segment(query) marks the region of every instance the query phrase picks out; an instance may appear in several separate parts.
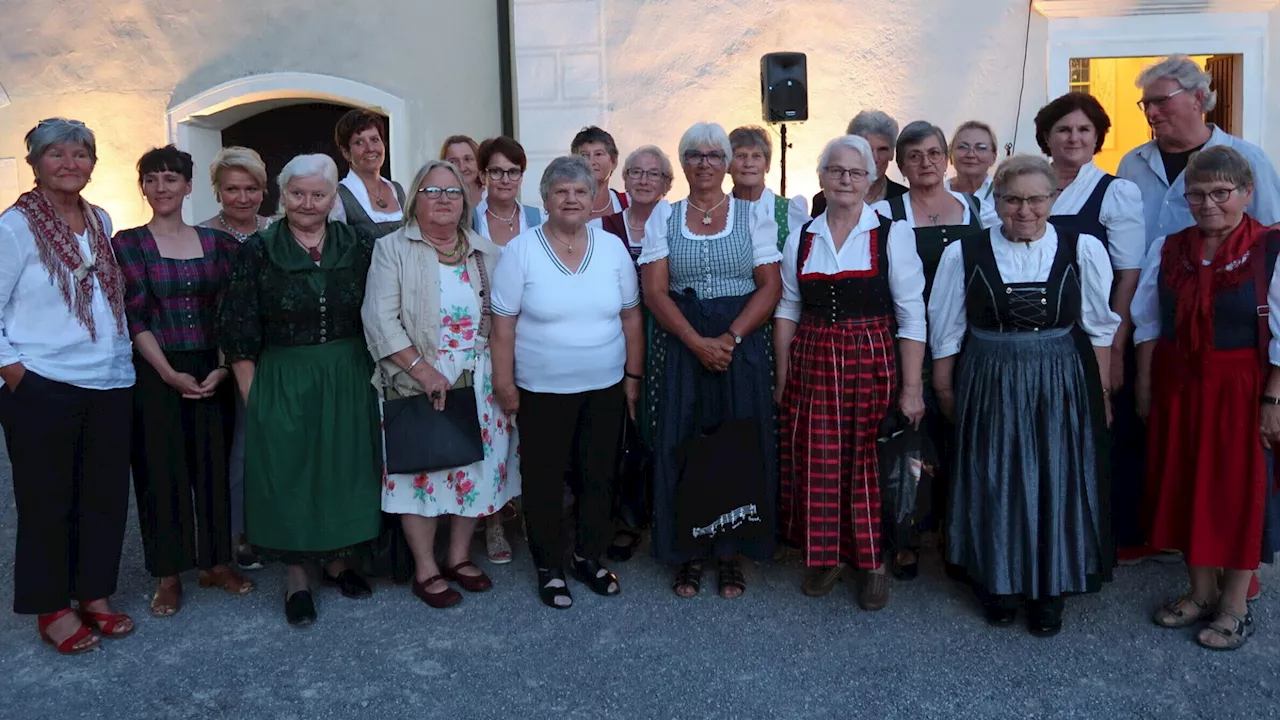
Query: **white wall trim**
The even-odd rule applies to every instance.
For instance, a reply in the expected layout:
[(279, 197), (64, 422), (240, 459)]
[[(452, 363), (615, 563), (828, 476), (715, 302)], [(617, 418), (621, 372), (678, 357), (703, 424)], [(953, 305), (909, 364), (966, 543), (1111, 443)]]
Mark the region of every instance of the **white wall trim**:
[[(1264, 146), (1267, 72), (1269, 66), (1268, 17), (1266, 13), (1253, 12), (1178, 14), (1096, 18), (1068, 18), (1050, 19), (1048, 51), (1048, 98), (1054, 98), (1068, 92), (1070, 59), (1082, 57), (1129, 57), (1162, 56), (1178, 53), (1197, 55), (1220, 54), (1239, 54), (1243, 56), (1242, 106), (1240, 136), (1252, 143)], [(1268, 4), (1275, 5), (1277, 0), (1265, 0)]]
[(1131, 0), (1125, 3), (1114, 0), (1035, 0), (1034, 5), (1037, 11), (1049, 18), (1072, 18), (1218, 12), (1266, 12), (1280, 4), (1280, 0)]
[[(411, 171), (409, 156), (412, 135), (404, 99), (372, 86), (344, 78), (312, 73), (281, 72), (257, 75), (228, 81), (171, 106), (167, 113), (168, 140), (192, 155), (198, 176), (206, 170), (222, 145), (221, 131), (235, 122), (254, 113), (254, 106), (271, 107), (294, 101), (313, 101), (332, 102), (375, 110), (390, 118), (391, 174), (398, 179)], [(217, 212), (218, 207), (208, 183), (194, 183), (193, 194), (184, 207), (184, 216), (188, 222), (199, 222)]]

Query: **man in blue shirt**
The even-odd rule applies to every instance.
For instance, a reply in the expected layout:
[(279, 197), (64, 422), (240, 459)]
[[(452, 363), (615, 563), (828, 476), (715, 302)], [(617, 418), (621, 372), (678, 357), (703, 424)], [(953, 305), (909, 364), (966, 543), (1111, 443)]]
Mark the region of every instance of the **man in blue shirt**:
[(1239, 151), (1251, 164), (1255, 177), (1254, 197), (1247, 209), (1248, 214), (1263, 225), (1280, 223), (1280, 177), (1262, 149), (1204, 122), (1204, 114), (1214, 108), (1217, 93), (1210, 89), (1211, 77), (1186, 55), (1174, 55), (1143, 71), (1135, 84), (1144, 91), (1139, 102), (1153, 131), (1154, 139), (1126, 154), (1119, 166), (1117, 175), (1138, 185), (1142, 193), (1148, 246), (1157, 238), (1175, 233), (1195, 224), (1183, 195), (1185, 191), (1183, 171), (1191, 154), (1206, 147), (1225, 144)]

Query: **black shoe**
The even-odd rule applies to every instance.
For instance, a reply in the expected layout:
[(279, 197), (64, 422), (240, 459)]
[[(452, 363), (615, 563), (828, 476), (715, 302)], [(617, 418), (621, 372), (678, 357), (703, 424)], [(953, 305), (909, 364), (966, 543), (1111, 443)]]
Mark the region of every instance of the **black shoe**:
[(327, 571), (321, 573), (323, 582), (327, 585), (339, 588), (343, 596), (352, 599), (361, 599), (369, 597), (373, 594), (372, 588), (362, 576), (354, 570), (348, 568), (339, 573), (336, 577), (329, 575)]
[(1017, 615), (1016, 603), (1008, 596), (986, 595), (981, 598), (985, 620), (989, 624), (996, 627), (1006, 627), (1011, 625), (1015, 622)]
[(302, 590), (286, 596), (285, 603), (285, 610), (286, 618), (289, 624), (296, 627), (303, 627), (311, 625), (317, 618), (315, 606), (310, 591)]
[[(616, 562), (626, 562), (633, 556), (634, 552), (641, 542), (641, 535), (637, 532), (629, 530), (618, 530), (612, 544), (606, 549), (606, 554), (609, 559)], [(622, 545), (618, 543), (624, 541)]]
[(1038, 637), (1051, 637), (1058, 634), (1062, 628), (1063, 602), (1061, 597), (1040, 601), (1028, 601), (1028, 628), (1031, 634)]
[(890, 574), (896, 579), (900, 581), (910, 581), (918, 578), (919, 568), (919, 561), (908, 564), (900, 564), (895, 561), (890, 564)]
[(604, 596), (615, 596), (620, 594), (621, 588), (617, 576), (612, 572), (600, 565), (598, 561), (579, 558), (575, 556), (572, 563), (572, 570), (575, 578), (587, 585), (596, 594)]
[[(538, 568), (537, 573), (539, 597), (543, 603), (549, 607), (560, 610), (564, 610), (572, 607), (572, 597), (568, 588), (563, 571), (559, 569), (552, 569)], [(547, 587), (554, 580), (560, 580), (560, 587)], [(565, 598), (567, 602), (557, 603), (557, 598)]]

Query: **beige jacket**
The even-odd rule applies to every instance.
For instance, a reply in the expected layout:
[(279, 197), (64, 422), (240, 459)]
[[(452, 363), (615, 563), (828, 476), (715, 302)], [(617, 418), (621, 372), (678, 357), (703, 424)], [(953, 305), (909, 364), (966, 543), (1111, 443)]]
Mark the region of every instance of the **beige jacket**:
[[(381, 391), (385, 383), (402, 396), (422, 394), (422, 387), (390, 359), (391, 355), (411, 346), (424, 355), (423, 362), (433, 365), (438, 351), (441, 332), (439, 265), (437, 253), (423, 238), (417, 225), (410, 225), (378, 239), (373, 252), (362, 309), (362, 317), (367, 345), (378, 366), (371, 383)], [(499, 248), (486, 238), (467, 230), (471, 251), (466, 261), (481, 314), (477, 344), (478, 351), (487, 341), (491, 320), (489, 281), (500, 254)]]

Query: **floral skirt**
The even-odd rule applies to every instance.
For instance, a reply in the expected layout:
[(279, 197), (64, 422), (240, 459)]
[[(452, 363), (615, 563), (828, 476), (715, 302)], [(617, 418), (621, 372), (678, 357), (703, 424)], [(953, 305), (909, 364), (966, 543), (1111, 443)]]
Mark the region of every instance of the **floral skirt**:
[(513, 421), (499, 407), (493, 395), (490, 351), (486, 346), (479, 350), (443, 350), (437, 357), (435, 368), (455, 384), (465, 371), (471, 371), (479, 416), (485, 456), (482, 460), (467, 466), (425, 473), (384, 475), (381, 506), (384, 512), (432, 517), (455, 515), (467, 517), (484, 517), (497, 512), (511, 499), (521, 494), (518, 449), (518, 434)]

